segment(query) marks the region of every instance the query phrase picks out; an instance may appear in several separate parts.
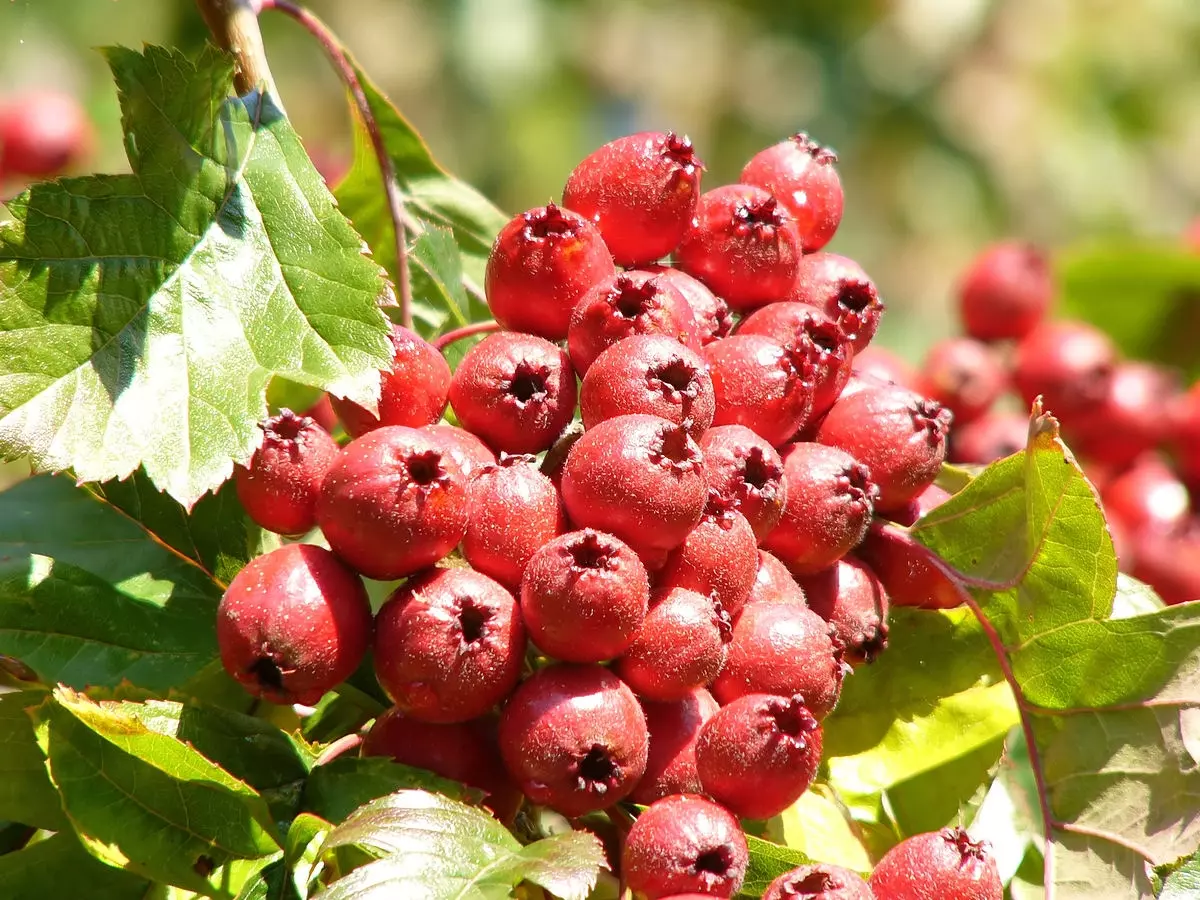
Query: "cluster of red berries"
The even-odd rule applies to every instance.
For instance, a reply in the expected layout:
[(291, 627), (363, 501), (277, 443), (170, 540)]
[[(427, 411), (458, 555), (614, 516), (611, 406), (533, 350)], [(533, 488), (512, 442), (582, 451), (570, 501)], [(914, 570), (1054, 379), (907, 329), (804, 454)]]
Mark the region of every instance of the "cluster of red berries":
[(0, 97), (0, 183), (9, 178), (24, 181), (57, 175), (75, 166), (89, 150), (92, 142), (92, 129), (84, 110), (73, 97), (53, 90), (39, 89)]
[[(851, 363), (875, 333), (883, 307), (872, 280), (851, 260), (821, 250), (839, 224), (843, 197), (831, 154), (800, 134), (754, 156), (739, 183), (700, 193), (701, 166), (689, 141), (670, 133), (641, 133), (609, 143), (584, 160), (567, 181), (562, 201), (517, 215), (498, 235), (485, 272), (487, 299), (501, 329), (470, 348), (454, 373), (433, 345), (397, 326), (377, 414), (336, 399), (332, 405), (353, 439), (342, 449), (313, 420), (286, 412), (266, 422), (263, 446), (237, 478), (238, 496), (256, 522), (287, 535), (319, 527), (330, 548), (292, 543), (252, 561), (234, 580), (219, 607), (218, 636), (225, 666), (249, 691), (274, 701), (312, 704), (356, 669), (371, 644), (377, 679), (395, 705), (375, 722), (363, 749), (481, 787), (498, 817), (512, 817), (523, 796), (576, 819), (627, 799), (649, 805), (628, 835), (619, 858), (623, 881), (642, 896), (732, 896), (745, 876), (747, 846), (736, 817), (766, 819), (788, 808), (812, 783), (822, 755), (822, 720), (836, 705), (845, 675), (885, 649), (888, 593), (869, 566), (853, 556), (877, 514), (907, 523), (944, 495), (931, 485), (944, 459), (950, 415), (939, 404), (901, 387), (853, 376)], [(976, 866), (882, 865), (874, 888), (879, 899), (952, 894), (961, 878), (982, 886), (972, 897), (1000, 897), (994, 862), (960, 834), (942, 841)], [(790, 874), (769, 896), (866, 896), (859, 877), (824, 867)], [(373, 618), (360, 577), (404, 580)], [(449, 404), (459, 425), (439, 424)]]

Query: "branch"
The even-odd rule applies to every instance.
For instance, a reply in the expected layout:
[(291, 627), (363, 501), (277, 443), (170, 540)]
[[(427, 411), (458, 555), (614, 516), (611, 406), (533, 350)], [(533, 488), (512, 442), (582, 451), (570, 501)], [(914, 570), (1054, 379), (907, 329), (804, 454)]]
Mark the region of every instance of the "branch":
[(240, 95), (261, 89), (270, 94), (278, 107), (283, 107), (267, 60), (257, 17), (260, 7), (260, 0), (196, 0), (197, 5), (218, 46), (231, 53), (236, 60), (235, 87)]

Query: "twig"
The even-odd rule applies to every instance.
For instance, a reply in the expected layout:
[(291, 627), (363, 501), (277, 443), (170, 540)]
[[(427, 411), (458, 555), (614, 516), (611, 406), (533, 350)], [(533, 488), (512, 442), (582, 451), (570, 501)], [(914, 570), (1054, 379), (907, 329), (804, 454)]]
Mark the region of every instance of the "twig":
[(475, 323), (451, 330), (433, 339), (431, 343), (434, 348), (440, 351), (454, 342), (476, 335), (497, 331), (501, 329), (499, 323), (490, 320), (483, 322)]
[(260, 0), (196, 0), (198, 8), (218, 45), (233, 55), (236, 62), (235, 87), (241, 95), (261, 88), (271, 95), (277, 106), (282, 107), (265, 52), (257, 18), (260, 7)]

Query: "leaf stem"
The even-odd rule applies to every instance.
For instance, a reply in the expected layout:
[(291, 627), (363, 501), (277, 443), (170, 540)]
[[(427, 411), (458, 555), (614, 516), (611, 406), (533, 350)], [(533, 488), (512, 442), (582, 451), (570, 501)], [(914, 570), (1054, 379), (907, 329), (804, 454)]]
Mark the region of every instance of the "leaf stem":
[(348, 90), (366, 129), (381, 172), (388, 207), (394, 230), (396, 265), (396, 276), (401, 323), (406, 328), (413, 329), (411, 288), (408, 261), (406, 215), (394, 165), (385, 145), (383, 136), (354, 67), (338, 39), (325, 23), (307, 9), (289, 0), (257, 0), (262, 11), (274, 9), (294, 19), (319, 42)]
[(341, 736), (327, 746), (314, 763), (314, 767), (325, 765), (346, 753), (355, 750), (363, 744), (363, 735), (356, 732)]
[(500, 330), (501, 326), (496, 321), (488, 320), (488, 321), (470, 324), (447, 332), (435, 338), (431, 342), (433, 347), (440, 351), (454, 342), (479, 334), (483, 334)]
[(197, 6), (218, 45), (234, 55), (236, 62), (235, 87), (239, 94), (245, 94), (261, 88), (271, 94), (278, 107), (282, 106), (267, 59), (257, 19), (261, 6), (260, 0), (196, 0)]

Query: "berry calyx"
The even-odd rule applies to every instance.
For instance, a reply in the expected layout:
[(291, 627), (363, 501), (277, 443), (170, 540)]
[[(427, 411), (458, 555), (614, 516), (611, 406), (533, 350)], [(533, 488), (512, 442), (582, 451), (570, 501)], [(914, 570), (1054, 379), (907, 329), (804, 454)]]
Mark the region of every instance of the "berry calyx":
[(1054, 286), (1048, 262), (1037, 247), (1023, 242), (1004, 242), (989, 247), (974, 260), (964, 274), (958, 288), (960, 312), (964, 328), (969, 336), (982, 341), (1024, 338), (1043, 320), (1053, 299)]
[(814, 365), (809, 349), (796, 344), (782, 345), (764, 336), (736, 334), (704, 346), (703, 355), (709, 366), (716, 402), (713, 425), (743, 425), (754, 431), (775, 447), (779, 447), (794, 437), (810, 420), (813, 411)]
[(236, 469), (235, 479), (238, 498), (252, 520), (267, 530), (286, 535), (301, 535), (311, 530), (316, 524), (316, 507), (322, 481), (340, 450), (331, 436), (313, 420), (285, 409), (261, 424), (263, 443), (245, 467)]
[(770, 883), (761, 900), (876, 900), (868, 884), (857, 873), (839, 866), (827, 864), (803, 865), (783, 874)]
[(870, 876), (870, 887), (880, 900), (922, 900), (929, 897), (953, 897), (962, 900), (1000, 900), (1003, 896), (1003, 888), (990, 847), (986, 842), (972, 840), (962, 828), (947, 828), (937, 832), (919, 834), (900, 842), (881, 858)]
[(844, 195), (836, 168), (837, 154), (818, 144), (802, 131), (788, 139), (757, 153), (744, 167), (740, 181), (762, 187), (779, 199), (796, 222), (804, 253), (812, 253), (821, 249), (832, 238), (840, 223), (844, 204)]
[(874, 283), (858, 263), (846, 257), (822, 251), (806, 256), (800, 261), (794, 281), (786, 295), (786, 299), (815, 306), (836, 322), (853, 344), (854, 352), (858, 353), (870, 343), (878, 327), (885, 306)]
[(662, 798), (649, 806), (633, 824), (626, 838), (622, 855), (622, 875), (628, 888), (651, 900), (693, 890), (709, 897), (731, 898), (741, 887), (748, 863), (747, 843), (737, 819), (722, 807), (708, 799), (690, 794), (677, 794)]
[(782, 514), (786, 497), (783, 464), (779, 454), (770, 443), (744, 425), (724, 425), (708, 429), (701, 437), (700, 444), (709, 491), (742, 513), (750, 525), (757, 541), (761, 542), (777, 524)]

